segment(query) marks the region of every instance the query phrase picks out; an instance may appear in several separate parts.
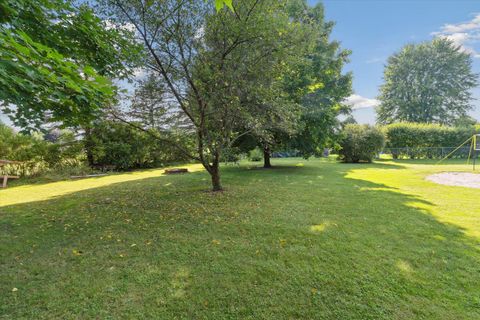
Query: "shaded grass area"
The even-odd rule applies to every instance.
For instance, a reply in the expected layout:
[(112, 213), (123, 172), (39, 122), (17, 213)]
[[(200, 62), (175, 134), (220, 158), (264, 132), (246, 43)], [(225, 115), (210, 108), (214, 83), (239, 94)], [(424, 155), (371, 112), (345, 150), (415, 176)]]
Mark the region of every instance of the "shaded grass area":
[(436, 185), (423, 180), (426, 173), (464, 168), (456, 165), (435, 166), (391, 161), (365, 165), (351, 165), (315, 160), (288, 159), (273, 162), (283, 170), (251, 170), (250, 164), (224, 168), (223, 177), (226, 193), (208, 193), (209, 177), (203, 172), (165, 177), (154, 170), (141, 173), (134, 180), (128, 175), (88, 180), (34, 186), (27, 190), (31, 198), (40, 187), (43, 193), (34, 200), (24, 199), (26, 185), (0, 191), (0, 318), (69, 319), (79, 318), (236, 319), (480, 319), (480, 206), (478, 190)]

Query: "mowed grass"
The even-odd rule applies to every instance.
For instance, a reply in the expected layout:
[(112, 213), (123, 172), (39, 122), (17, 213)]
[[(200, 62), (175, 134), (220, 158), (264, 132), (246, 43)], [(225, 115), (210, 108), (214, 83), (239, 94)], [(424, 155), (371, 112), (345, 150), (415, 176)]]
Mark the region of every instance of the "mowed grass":
[(159, 169), (83, 180), (27, 185), (13, 183), (11, 188), (0, 191), (0, 318), (11, 319), (327, 319), (480, 319), (480, 190), (437, 185), (423, 179), (433, 172), (469, 170), (467, 166), (458, 164), (434, 165), (429, 163), (402, 161), (385, 161), (372, 164), (349, 165), (324, 160), (274, 159), (275, 169), (265, 170), (246, 162), (239, 167), (227, 166), (222, 170), (225, 192), (214, 194), (206, 191), (209, 187), (209, 176), (194, 165), (195, 172), (184, 175), (164, 176)]

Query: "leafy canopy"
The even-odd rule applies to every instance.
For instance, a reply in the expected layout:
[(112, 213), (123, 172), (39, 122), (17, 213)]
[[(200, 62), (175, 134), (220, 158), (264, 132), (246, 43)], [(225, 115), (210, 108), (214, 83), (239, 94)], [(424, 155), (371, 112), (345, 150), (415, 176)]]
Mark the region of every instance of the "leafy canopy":
[(400, 52), (396, 53), (389, 58), (384, 73), (385, 81), (381, 88), (380, 100), (381, 104), (377, 109), (377, 122), (385, 124), (401, 121), (448, 124), (452, 124), (458, 119), (466, 116), (467, 112), (472, 109), (472, 95), (471, 91), (478, 83), (478, 75), (472, 72), (472, 57), (448, 39), (439, 38), (429, 42), (406, 45)]
[(336, 131), (340, 124), (338, 118), (339, 114), (349, 114), (350, 108), (342, 101), (353, 92), (351, 86), (352, 77), (351, 73), (343, 73), (343, 67), (349, 60), (350, 50), (342, 49), (338, 41), (330, 40), (330, 35), (334, 26), (333, 22), (325, 21), (324, 8), (322, 3), (310, 8), (304, 0), (290, 1), (290, 15), (295, 22), (299, 23), (304, 31), (306, 42), (303, 52), (304, 56), (284, 77), (284, 87), (291, 97), (301, 105), (300, 117), (296, 134), (288, 143), (290, 147), (300, 151), (304, 158), (321, 152), (323, 147), (335, 139)]
[(138, 50), (128, 36), (128, 30), (109, 28), (107, 24), (94, 14), (91, 8), (84, 5), (75, 8), (70, 1), (54, 0), (7, 0), (0, 3), (0, 47), (0, 100), (2, 111), (9, 115), (14, 124), (27, 131), (35, 129), (47, 121), (57, 121), (69, 126), (86, 123), (93, 119), (96, 112), (114, 97), (114, 88), (109, 78), (114, 76), (120, 78), (127, 75), (129, 67), (124, 61), (132, 61)]

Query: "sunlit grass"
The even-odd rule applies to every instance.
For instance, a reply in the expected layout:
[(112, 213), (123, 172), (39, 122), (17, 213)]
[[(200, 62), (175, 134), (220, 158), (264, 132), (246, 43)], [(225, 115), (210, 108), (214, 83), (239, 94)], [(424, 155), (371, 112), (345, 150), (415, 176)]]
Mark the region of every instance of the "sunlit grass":
[(423, 161), (399, 161), (395, 163), (402, 166), (405, 170), (372, 169), (355, 169), (350, 171), (345, 177), (349, 178), (363, 180), (378, 184), (382, 184), (394, 189), (394, 192), (419, 196), (422, 201), (410, 201), (405, 203), (406, 205), (432, 215), (438, 220), (443, 222), (455, 224), (463, 229), (467, 235), (480, 238), (480, 189), (461, 187), (440, 185), (430, 181), (424, 180), (427, 176), (435, 173), (447, 171), (465, 171), (472, 172), (472, 167), (458, 161), (450, 161), (450, 163), (436, 165), (435, 161), (428, 161), (427, 164), (419, 164)]
[(411, 161), (383, 161), (372, 164), (343, 164), (325, 160), (273, 159), (276, 168), (269, 170), (254, 167), (261, 164), (244, 163), (239, 167), (226, 165), (221, 172), (226, 192), (208, 193), (210, 179), (200, 166), (190, 166), (190, 174), (163, 176), (161, 170), (149, 170), (90, 179), (27, 185), (15, 181), (10, 189), (0, 191), (0, 318), (13, 319), (406, 319), (480, 319), (480, 190), (440, 185), (424, 180), (427, 175), (443, 171), (467, 171), (472, 169), (455, 161), (437, 166), (433, 162)]
[[(34, 184), (30, 185), (23, 181), (20, 181), (20, 184), (10, 183), (10, 188), (0, 191), (0, 207), (10, 205), (46, 200), (84, 190), (108, 186), (113, 184), (130, 182), (135, 183), (142, 183), (136, 180), (159, 177), (164, 175), (164, 169), (153, 169), (151, 170), (139, 171), (127, 173), (111, 174), (107, 176), (101, 176), (93, 178), (69, 180), (54, 182)], [(182, 168), (188, 168), (190, 172), (197, 172), (204, 168), (198, 164), (191, 164), (193, 165), (182, 166)]]

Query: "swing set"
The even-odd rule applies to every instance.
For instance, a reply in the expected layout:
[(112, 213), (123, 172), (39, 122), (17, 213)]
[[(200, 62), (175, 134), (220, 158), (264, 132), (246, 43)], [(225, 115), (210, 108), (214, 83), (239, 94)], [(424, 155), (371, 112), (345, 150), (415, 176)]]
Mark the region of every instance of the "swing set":
[(470, 163), (470, 159), (473, 159), (472, 163), (473, 165), (473, 171), (475, 171), (476, 163), (476, 159), (479, 153), (480, 149), (480, 134), (475, 134), (468, 139), (459, 146), (445, 157), (438, 162), (436, 163), (439, 164), (448, 158), (465, 145), (469, 142), (470, 142), (469, 154), (467, 160), (467, 165), (471, 164)]

